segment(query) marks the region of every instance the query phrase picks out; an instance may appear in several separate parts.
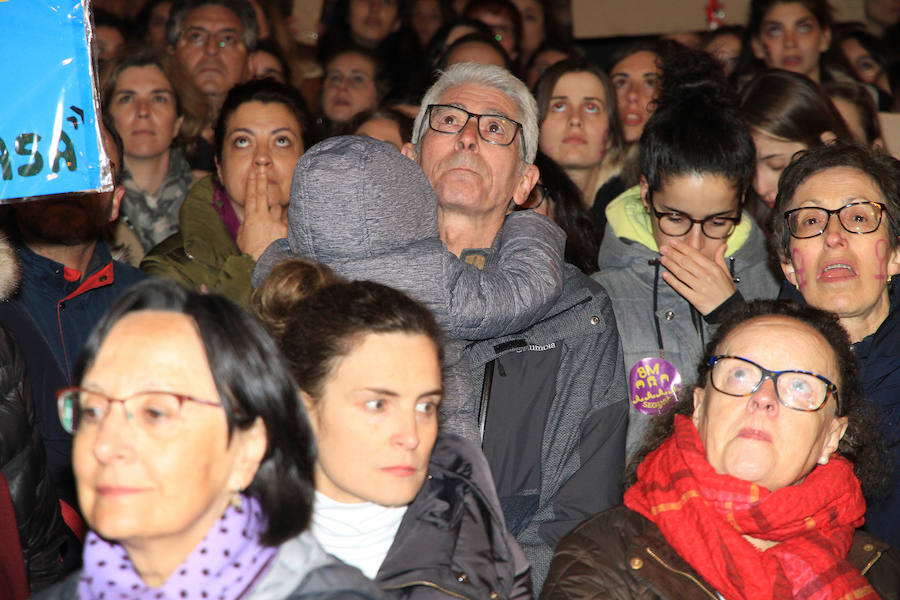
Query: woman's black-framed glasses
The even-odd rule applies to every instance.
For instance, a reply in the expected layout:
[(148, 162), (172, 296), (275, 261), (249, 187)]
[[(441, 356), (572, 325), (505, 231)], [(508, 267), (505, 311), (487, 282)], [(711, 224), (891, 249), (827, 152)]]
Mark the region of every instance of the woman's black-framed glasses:
[(844, 230), (850, 233), (859, 234), (871, 233), (877, 230), (880, 225), (885, 208), (883, 203), (867, 201), (860, 201), (847, 204), (837, 209), (828, 209), (820, 207), (803, 207), (785, 211), (784, 216), (787, 227), (792, 237), (799, 239), (805, 239), (815, 237), (824, 233), (832, 215), (837, 215), (838, 221)]
[(141, 430), (155, 437), (168, 438), (177, 434), (182, 405), (187, 401), (207, 406), (223, 408), (221, 403), (192, 396), (167, 391), (149, 390), (137, 392), (124, 398), (115, 398), (98, 391), (79, 387), (69, 387), (60, 390), (57, 394), (57, 408), (61, 424), (68, 433), (73, 434), (85, 426), (99, 426), (109, 413), (112, 402), (122, 403), (128, 420)]
[(650, 208), (658, 220), (659, 228), (664, 234), (675, 237), (683, 236), (689, 233), (694, 224), (700, 224), (701, 230), (706, 237), (713, 239), (723, 239), (729, 237), (741, 220), (741, 216), (731, 217), (715, 215), (700, 219), (696, 219), (684, 213), (675, 211), (665, 212), (658, 211), (650, 199)]
[(431, 129), (440, 133), (456, 134), (462, 131), (473, 117), (477, 119), (477, 127), (480, 137), (486, 142), (497, 145), (506, 146), (512, 144), (518, 132), (523, 127), (520, 123), (502, 115), (496, 114), (482, 114), (472, 113), (457, 106), (438, 104), (430, 104), (427, 109), (428, 124)]
[(796, 410), (807, 412), (817, 411), (826, 403), (828, 394), (832, 393), (840, 411), (837, 387), (833, 382), (821, 375), (803, 370), (790, 370), (772, 371), (748, 359), (732, 355), (716, 355), (708, 358), (708, 364), (711, 368), (710, 378), (713, 388), (722, 393), (733, 396), (747, 396), (757, 391), (765, 379), (773, 380), (777, 398), (783, 406)]

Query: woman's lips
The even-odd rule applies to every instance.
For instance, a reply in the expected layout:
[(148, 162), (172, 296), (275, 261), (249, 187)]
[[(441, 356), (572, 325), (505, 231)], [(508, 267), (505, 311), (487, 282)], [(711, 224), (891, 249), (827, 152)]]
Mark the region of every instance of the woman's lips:
[(629, 112), (624, 115), (623, 121), (627, 125), (636, 125), (641, 124), (644, 120), (643, 115), (638, 113), (633, 112)]
[(110, 486), (105, 485), (95, 487), (97, 493), (102, 496), (109, 497), (122, 496), (144, 492), (143, 488), (130, 487), (126, 486)]
[(738, 437), (772, 443), (773, 440), (770, 434), (762, 430), (748, 427), (740, 430), (738, 434)]
[(585, 145), (587, 143), (585, 138), (581, 136), (573, 135), (567, 137), (562, 140), (565, 144), (581, 145)]
[(857, 273), (851, 264), (844, 262), (833, 262), (824, 266), (819, 272), (818, 279), (822, 281), (841, 281), (857, 277)]
[(406, 465), (398, 465), (394, 466), (386, 467), (381, 468), (382, 471), (395, 476), (400, 477), (409, 477), (413, 475), (417, 472), (417, 469), (414, 467)]

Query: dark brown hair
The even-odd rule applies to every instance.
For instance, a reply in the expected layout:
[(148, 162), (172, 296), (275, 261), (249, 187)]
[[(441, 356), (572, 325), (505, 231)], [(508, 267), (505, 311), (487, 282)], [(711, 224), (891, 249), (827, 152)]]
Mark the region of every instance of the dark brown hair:
[(749, 127), (782, 139), (800, 143), (809, 148), (822, 144), (821, 135), (827, 131), (834, 133), (838, 139), (850, 141), (852, 137), (843, 119), (821, 86), (804, 75), (781, 70), (771, 70), (764, 73), (750, 82), (741, 93), (740, 108), (743, 117)]
[(424, 335), (433, 341), (440, 357), (441, 353), (441, 332), (429, 309), (398, 290), (370, 281), (347, 282), (336, 277), (327, 267), (299, 259), (290, 259), (276, 266), (263, 284), (253, 293), (252, 308), (274, 338), (287, 360), (298, 386), (314, 402), (320, 398), (325, 384), (337, 361), (348, 354), (361, 337), (371, 333), (408, 333)]

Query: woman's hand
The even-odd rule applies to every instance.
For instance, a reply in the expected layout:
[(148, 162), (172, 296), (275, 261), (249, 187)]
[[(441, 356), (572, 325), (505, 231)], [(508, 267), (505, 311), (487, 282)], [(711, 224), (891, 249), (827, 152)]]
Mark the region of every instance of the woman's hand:
[(707, 315), (726, 300), (737, 290), (724, 259), (727, 244), (723, 243), (715, 250), (715, 258), (712, 260), (688, 244), (674, 239), (670, 245), (665, 245), (660, 248), (662, 266), (667, 270), (662, 273), (663, 280), (689, 302), (703, 315)]
[(254, 260), (258, 260), (261, 255), (271, 243), (278, 239), (287, 237), (288, 228), (281, 204), (269, 205), (268, 181), (265, 166), (261, 165), (257, 168), (251, 169), (247, 177), (244, 210), (244, 219), (238, 231), (236, 243), (241, 252), (252, 256)]

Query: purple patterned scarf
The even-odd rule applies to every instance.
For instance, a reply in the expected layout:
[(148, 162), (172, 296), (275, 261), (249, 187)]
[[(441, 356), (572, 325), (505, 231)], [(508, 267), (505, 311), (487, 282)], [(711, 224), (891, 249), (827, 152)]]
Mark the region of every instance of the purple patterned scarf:
[(242, 496), (242, 508), (238, 509), (230, 506), (201, 542), (160, 588), (148, 587), (135, 570), (125, 550), (121, 545), (104, 540), (92, 531), (87, 535), (83, 557), (84, 566), (78, 586), (79, 598), (83, 600), (106, 600), (123, 599), (146, 600), (180, 600), (184, 599), (235, 600), (242, 597), (252, 586), (276, 554), (278, 548), (261, 546), (259, 536), (266, 523), (258, 502), (247, 496)]

